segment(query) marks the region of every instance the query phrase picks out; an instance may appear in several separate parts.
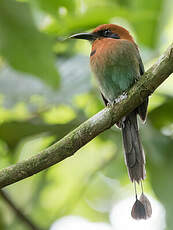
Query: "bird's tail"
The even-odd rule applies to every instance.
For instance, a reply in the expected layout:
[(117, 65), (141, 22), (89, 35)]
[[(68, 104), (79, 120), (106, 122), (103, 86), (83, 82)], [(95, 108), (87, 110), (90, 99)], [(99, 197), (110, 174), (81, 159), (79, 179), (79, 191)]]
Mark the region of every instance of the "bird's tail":
[(133, 111), (123, 120), (121, 128), (122, 128), (123, 141), (125, 152), (125, 159), (128, 170), (129, 176), (132, 182), (135, 181), (139, 182), (145, 178), (145, 157), (141, 142), (139, 136), (138, 126), (137, 121), (137, 112)]

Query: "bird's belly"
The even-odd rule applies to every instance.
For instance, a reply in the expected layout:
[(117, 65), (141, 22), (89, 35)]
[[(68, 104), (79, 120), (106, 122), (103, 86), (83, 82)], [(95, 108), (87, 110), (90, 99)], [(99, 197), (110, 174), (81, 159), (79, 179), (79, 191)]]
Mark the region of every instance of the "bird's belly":
[(99, 86), (100, 89), (105, 98), (110, 102), (114, 101), (116, 98), (128, 89), (134, 84), (135, 80), (136, 73), (133, 70), (133, 68), (128, 68), (124, 66), (115, 66), (111, 68), (105, 68), (103, 72), (100, 74), (96, 74), (96, 78), (98, 82)]

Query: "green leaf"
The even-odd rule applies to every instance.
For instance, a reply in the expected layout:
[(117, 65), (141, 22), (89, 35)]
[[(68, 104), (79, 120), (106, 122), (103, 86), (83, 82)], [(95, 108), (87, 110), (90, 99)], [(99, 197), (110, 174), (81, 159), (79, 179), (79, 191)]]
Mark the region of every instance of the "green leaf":
[(14, 68), (19, 71), (28, 73), (40, 78), (45, 82), (53, 87), (58, 87), (59, 77), (55, 65), (54, 61), (53, 50), (52, 51), (53, 42), (48, 36), (38, 31), (33, 21), (31, 12), (28, 3), (18, 2), (11, 0), (1, 0), (0, 5), (1, 5), (0, 22), (0, 53), (9, 64)]
[(71, 121), (65, 124), (58, 124), (52, 125), (44, 123), (42, 120), (38, 119), (30, 119), (32, 120), (20, 121), (13, 121), (4, 123), (0, 125), (0, 139), (6, 142), (9, 147), (9, 148), (14, 149), (20, 141), (24, 138), (31, 136), (38, 135), (42, 133), (46, 133), (50, 135), (54, 135), (56, 136), (56, 140), (58, 140), (65, 136), (69, 131), (75, 128), (80, 124), (82, 119), (74, 119)]
[(167, 97), (167, 98), (164, 103), (163, 103), (159, 106), (152, 110), (149, 114), (149, 118), (152, 123), (152, 124), (155, 128), (160, 129), (166, 126), (168, 126), (172, 124), (173, 122), (173, 109), (172, 111), (173, 105), (173, 98), (169, 97)]
[[(2, 108), (0, 108), (0, 121), (7, 121), (8, 118), (15, 119), (19, 120), (19, 117), (15, 115), (16, 107), (20, 102), (25, 104), (28, 110), (33, 113), (44, 109), (49, 108), (54, 105), (65, 104), (72, 104), (73, 99), (78, 95), (89, 92), (92, 87), (90, 80), (90, 75), (89, 68), (88, 57), (80, 55), (70, 58), (58, 58), (58, 68), (61, 76), (62, 76), (60, 88), (58, 91), (55, 91), (40, 82), (35, 78), (30, 77), (25, 74), (18, 73), (7, 66), (6, 66), (0, 70), (0, 107), (2, 104)], [(5, 110), (8, 109), (7, 113), (10, 113), (10, 116), (2, 115), (2, 111), (5, 106)], [(75, 83), (75, 87), (71, 84)], [(77, 68), (80, 66), (82, 68)]]

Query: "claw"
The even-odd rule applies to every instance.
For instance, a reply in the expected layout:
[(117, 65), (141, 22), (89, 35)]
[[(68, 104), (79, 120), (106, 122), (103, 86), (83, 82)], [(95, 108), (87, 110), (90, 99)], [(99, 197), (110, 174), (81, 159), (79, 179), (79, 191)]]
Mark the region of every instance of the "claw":
[(116, 104), (115, 101), (111, 101), (107, 103), (108, 108), (109, 107), (112, 107)]
[(108, 102), (107, 105), (108, 108), (111, 108), (113, 105), (113, 103)]
[(124, 93), (122, 94), (117, 98), (114, 100), (114, 104), (118, 103), (127, 98), (127, 93), (126, 92), (122, 92)]
[(127, 92), (123, 92), (123, 94), (122, 94), (116, 98), (112, 101), (110, 101), (107, 103), (107, 107), (109, 107), (109, 108), (114, 106), (116, 104), (127, 98)]

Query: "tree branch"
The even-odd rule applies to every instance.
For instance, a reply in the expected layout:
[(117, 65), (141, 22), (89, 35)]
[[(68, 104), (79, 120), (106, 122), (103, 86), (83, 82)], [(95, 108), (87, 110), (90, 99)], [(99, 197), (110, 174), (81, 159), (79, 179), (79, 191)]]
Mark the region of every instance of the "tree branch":
[(147, 96), (151, 95), (154, 91), (173, 71), (173, 43), (159, 59), (140, 79), (130, 90), (128, 93), (128, 97), (113, 107), (104, 109), (83, 123), (73, 131), (67, 135), (59, 141), (31, 158), (1, 170), (0, 173), (0, 188), (1, 188), (33, 175), (71, 156), (78, 150), (102, 132), (109, 128), (117, 122), (124, 116), (133, 110), (142, 103)]

